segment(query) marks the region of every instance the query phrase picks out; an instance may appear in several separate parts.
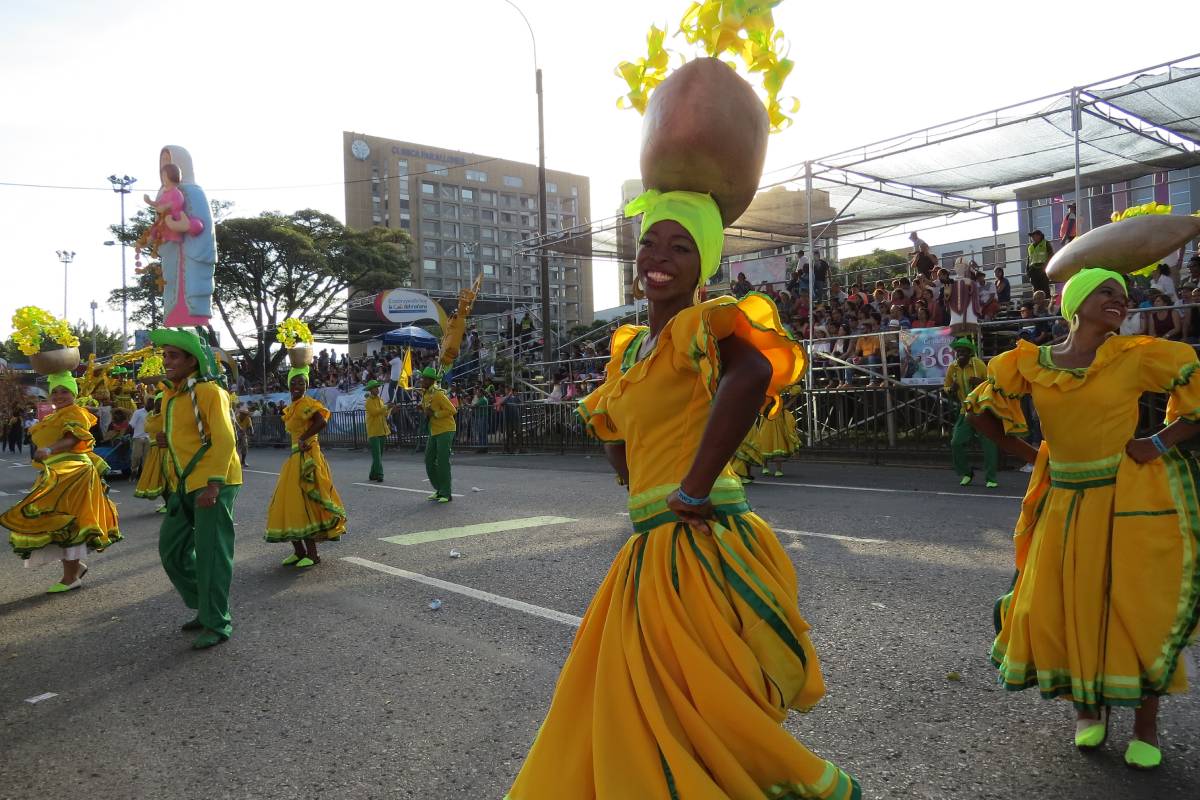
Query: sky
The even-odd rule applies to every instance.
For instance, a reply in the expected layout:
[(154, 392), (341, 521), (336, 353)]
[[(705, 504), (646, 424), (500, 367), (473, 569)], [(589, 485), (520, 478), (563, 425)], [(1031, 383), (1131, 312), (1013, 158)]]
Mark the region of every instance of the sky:
[[(144, 2), (4, 0), (0, 46), (0, 182), (90, 188), (78, 190), (0, 186), (1, 338), (11, 334), (11, 312), (31, 303), (62, 313), (63, 271), (56, 250), (76, 252), (68, 273), (67, 303), (70, 320), (87, 319), (94, 299), (99, 324), (120, 330), (121, 313), (107, 306), (108, 292), (122, 283), (120, 250), (103, 244), (121, 212), (106, 176), (127, 174), (139, 178), (125, 204), (129, 216), (157, 191), (157, 155), (163, 144), (181, 144), (193, 154), (197, 181), (212, 199), (233, 201), (232, 215), (315, 208), (344, 219), (342, 130), (348, 130), (503, 158), (537, 162), (536, 102), (530, 34), (517, 11), (502, 0), (358, 0), (346, 3), (212, 0), (183, 7)], [(1197, 49), (1193, 26), (1171, 23), (1194, 12), (1194, 3), (1169, 1), (1137, 14), (1128, 3), (969, 2), (860, 2), (823, 5), (785, 0), (774, 13), (797, 65), (784, 91), (802, 103), (791, 128), (770, 138), (767, 170), (1189, 55)], [(617, 62), (643, 55), (649, 25), (676, 25), (687, 0), (517, 0), (533, 28), (544, 78), (547, 166), (590, 176), (593, 218), (609, 217), (619, 205), (621, 182), (637, 176), (640, 116), (615, 105), (624, 84), (612, 73)], [(615, 266), (596, 263), (595, 308), (619, 303)], [(932, 245), (980, 234), (961, 228), (921, 232)], [(878, 245), (902, 246), (902, 237)]]

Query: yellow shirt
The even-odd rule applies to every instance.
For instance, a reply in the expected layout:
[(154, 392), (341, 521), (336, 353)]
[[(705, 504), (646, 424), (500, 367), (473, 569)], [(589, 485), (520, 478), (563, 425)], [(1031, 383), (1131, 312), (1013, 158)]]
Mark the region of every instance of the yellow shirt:
[[(289, 434), (293, 448), (298, 447), (300, 439), (310, 427), (313, 415), (318, 415), (327, 422), (331, 415), (328, 409), (319, 401), (308, 395), (304, 395), (285, 408), (283, 415), (285, 429)], [(318, 438), (314, 436), (310, 441), (313, 446), (319, 446)]]
[[(240, 485), (242, 481), (241, 465), (235, 450), (235, 438), (231, 416), (229, 394), (216, 383), (210, 381), (197, 384), (194, 389), (196, 404), (210, 440), (210, 447), (198, 461), (186, 481), (184, 489), (188, 493), (204, 488), (210, 482), (219, 482), (228, 485)], [(174, 487), (178, 478), (199, 450), (202, 444), (195, 412), (187, 391), (168, 390), (164, 396), (163, 416), (170, 457), (164, 467), (168, 486)]]
[(30, 437), (35, 449), (49, 447), (60, 440), (68, 433), (79, 441), (69, 452), (76, 453), (86, 453), (92, 450), (95, 441), (89, 429), (96, 424), (96, 419), (88, 410), (76, 405), (71, 405), (57, 410), (30, 428)]
[(377, 396), (368, 396), (366, 400), (366, 429), (368, 438), (388, 436), (390, 432), (388, 421), (388, 408), (381, 398)]
[(456, 425), (455, 418), (456, 410), (444, 391), (435, 386), (424, 392), (421, 402), (422, 410), (426, 412), (429, 418), (430, 428), (430, 434), (435, 436), (446, 433), (456, 431)]
[(145, 422), (145, 431), (151, 442), (151, 446), (157, 446), (157, 434), (164, 431), (164, 420), (161, 412), (152, 412), (147, 415)]
[(981, 381), (987, 379), (987, 366), (979, 357), (972, 357), (967, 366), (962, 368), (956, 360), (947, 369), (944, 384), (946, 390), (953, 389), (954, 396), (960, 403), (964, 402), (974, 387), (970, 379), (975, 378)]

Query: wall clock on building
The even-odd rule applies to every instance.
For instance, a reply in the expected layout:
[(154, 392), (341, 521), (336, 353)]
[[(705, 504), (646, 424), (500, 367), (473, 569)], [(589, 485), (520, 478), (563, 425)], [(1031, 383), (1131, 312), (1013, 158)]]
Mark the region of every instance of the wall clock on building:
[(352, 155), (357, 159), (361, 161), (367, 159), (370, 153), (370, 149), (368, 145), (364, 140), (357, 139), (352, 142), (351, 149)]

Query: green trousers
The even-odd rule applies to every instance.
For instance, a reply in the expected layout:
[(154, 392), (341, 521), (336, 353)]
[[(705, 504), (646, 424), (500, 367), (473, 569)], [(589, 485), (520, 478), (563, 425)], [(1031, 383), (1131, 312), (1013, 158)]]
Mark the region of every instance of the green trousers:
[(427, 475), (436, 494), (440, 497), (451, 498), (451, 480), (450, 451), (455, 432), (452, 431), (436, 435), (430, 435), (427, 441), (425, 453), (425, 460)]
[(973, 440), (979, 440), (985, 461), (986, 480), (995, 482), (998, 463), (998, 448), (991, 440), (981, 434), (972, 427), (965, 415), (960, 414), (953, 430), (951, 442), (952, 459), (955, 472), (960, 476), (965, 477), (972, 474), (968, 452), (968, 448)]
[(163, 519), (159, 534), (159, 555), (165, 571), (188, 608), (196, 610), (199, 622), (206, 628), (227, 638), (233, 633), (229, 611), (229, 594), (233, 570), (234, 544), (233, 507), (240, 485), (222, 487), (214, 507), (196, 507), (196, 501), (203, 488), (184, 495), (179, 503)]
[(382, 436), (369, 437), (369, 442), (372, 460), (371, 469), (369, 475), (369, 480), (383, 480), (383, 472), (382, 455), (386, 438)]

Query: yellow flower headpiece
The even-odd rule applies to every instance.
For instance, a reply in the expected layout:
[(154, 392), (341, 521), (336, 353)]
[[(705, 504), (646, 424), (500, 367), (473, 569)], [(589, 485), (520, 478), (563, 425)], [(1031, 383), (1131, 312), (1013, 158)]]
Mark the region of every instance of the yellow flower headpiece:
[[(699, 0), (691, 5), (682, 17), (675, 36), (682, 35), (686, 42), (701, 49), (708, 57), (739, 56), (748, 73), (761, 75), (761, 87), (771, 132), (777, 132), (791, 125), (790, 115), (800, 107), (796, 98), (780, 99), (780, 92), (795, 63), (786, 57), (787, 45), (783, 32), (776, 29), (771, 10), (783, 0)], [(618, 99), (618, 107), (635, 109), (644, 114), (651, 93), (668, 75), (671, 52), (665, 45), (667, 30), (652, 26), (647, 37), (648, 52), (646, 57), (619, 63), (615, 73), (626, 82), (629, 92)], [(736, 70), (737, 60), (725, 61)]]
[(298, 343), (312, 344), (314, 340), (311, 331), (303, 321), (294, 317), (289, 317), (283, 321), (278, 328), (276, 336), (277, 341), (289, 349), (296, 347)]
[(161, 376), (165, 374), (165, 368), (162, 356), (157, 353), (144, 359), (138, 372), (138, 377), (143, 378)]
[(14, 331), (13, 338), (24, 355), (31, 356), (41, 352), (44, 338), (48, 338), (63, 347), (79, 347), (80, 341), (71, 331), (68, 323), (65, 319), (57, 318), (43, 309), (32, 306), (26, 306), (18, 309), (13, 315), (12, 320)]

